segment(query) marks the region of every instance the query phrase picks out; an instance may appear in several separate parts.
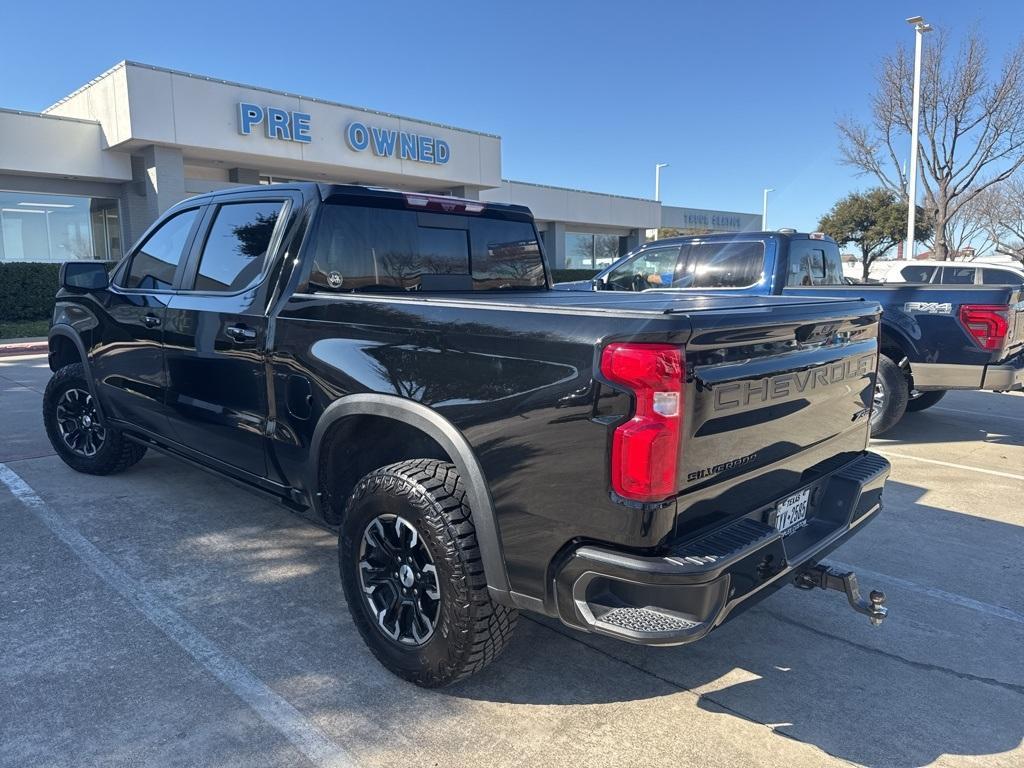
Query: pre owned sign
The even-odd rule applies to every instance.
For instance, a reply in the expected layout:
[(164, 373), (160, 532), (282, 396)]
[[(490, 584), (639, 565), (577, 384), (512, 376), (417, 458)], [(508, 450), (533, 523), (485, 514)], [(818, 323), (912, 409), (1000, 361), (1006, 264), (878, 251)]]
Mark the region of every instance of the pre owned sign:
[[(349, 148), (357, 152), (369, 150), (378, 157), (392, 157), (430, 164), (444, 165), (451, 159), (451, 146), (442, 139), (432, 136), (374, 126), (353, 120), (345, 129), (345, 140)], [(240, 134), (249, 135), (261, 125), (266, 137), (270, 139), (308, 143), (312, 141), (311, 114), (250, 103), (241, 102), (237, 104), (238, 118), (238, 130)]]

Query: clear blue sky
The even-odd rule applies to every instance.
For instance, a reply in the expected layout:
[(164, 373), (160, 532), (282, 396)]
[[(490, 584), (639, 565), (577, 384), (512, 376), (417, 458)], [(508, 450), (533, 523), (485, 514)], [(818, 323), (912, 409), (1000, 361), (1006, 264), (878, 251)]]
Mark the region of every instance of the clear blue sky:
[(770, 199), (770, 225), (809, 229), (840, 195), (871, 184), (838, 164), (834, 120), (843, 114), (865, 114), (879, 58), (898, 44), (912, 46), (913, 33), (902, 19), (915, 13), (954, 30), (976, 26), (989, 38), (992, 53), (1000, 58), (1024, 31), (1024, 1), (1006, 0), (979, 3), (873, 0), (842, 3), (817, 0), (761, 2), (493, 2), (489, 0), (418, 2), (238, 2), (98, 3), (53, 1), (1, 4), (0, 107), (38, 111), (124, 58), (501, 134), (505, 178), (651, 198), (654, 162), (670, 162), (662, 177), (662, 198), (669, 204), (759, 212), (762, 187), (776, 187)]

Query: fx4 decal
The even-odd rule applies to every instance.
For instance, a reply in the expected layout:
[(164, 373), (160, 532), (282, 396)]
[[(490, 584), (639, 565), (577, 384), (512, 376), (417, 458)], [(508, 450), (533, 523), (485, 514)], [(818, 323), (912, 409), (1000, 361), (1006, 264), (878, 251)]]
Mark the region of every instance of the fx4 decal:
[(947, 314), (951, 314), (954, 306), (950, 303), (936, 302), (908, 302), (904, 304), (904, 311), (908, 313)]

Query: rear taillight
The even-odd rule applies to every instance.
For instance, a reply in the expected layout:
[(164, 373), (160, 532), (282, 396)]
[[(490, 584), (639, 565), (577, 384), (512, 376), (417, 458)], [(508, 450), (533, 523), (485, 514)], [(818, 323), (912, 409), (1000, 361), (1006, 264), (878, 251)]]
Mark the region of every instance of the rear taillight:
[(616, 428), (613, 437), (611, 457), (611, 484), (614, 491), (624, 498), (639, 501), (653, 501), (665, 498), (677, 492), (677, 469), (682, 432), (684, 399), (683, 381), (684, 359), (681, 347), (666, 344), (614, 343), (602, 350), (601, 371), (608, 380), (629, 389), (635, 397), (635, 413), (632, 419)]
[(998, 350), (1002, 348), (1008, 336), (1010, 311), (1007, 305), (961, 305), (959, 313), (960, 322), (981, 348), (988, 350)]

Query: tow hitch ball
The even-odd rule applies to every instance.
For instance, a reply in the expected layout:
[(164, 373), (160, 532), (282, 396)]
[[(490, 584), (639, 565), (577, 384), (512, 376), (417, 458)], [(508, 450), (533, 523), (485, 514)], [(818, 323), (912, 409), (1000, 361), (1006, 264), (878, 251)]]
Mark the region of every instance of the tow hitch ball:
[(844, 592), (850, 605), (854, 610), (867, 616), (873, 626), (879, 627), (888, 614), (888, 609), (884, 606), (886, 599), (884, 593), (873, 589), (866, 600), (861, 596), (856, 574), (852, 572), (841, 572), (827, 565), (817, 564), (799, 572), (795, 578), (795, 583), (798, 588), (810, 590), (816, 588)]

